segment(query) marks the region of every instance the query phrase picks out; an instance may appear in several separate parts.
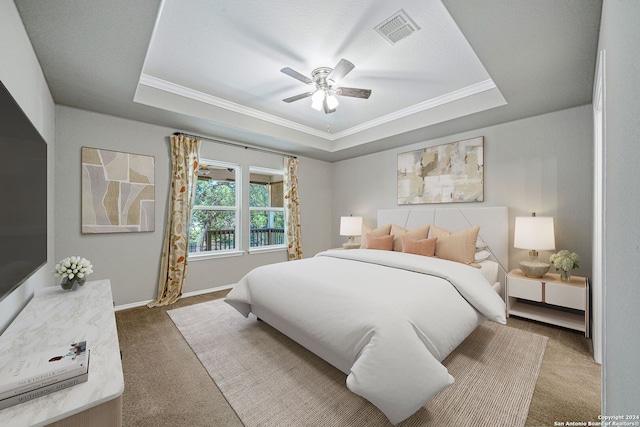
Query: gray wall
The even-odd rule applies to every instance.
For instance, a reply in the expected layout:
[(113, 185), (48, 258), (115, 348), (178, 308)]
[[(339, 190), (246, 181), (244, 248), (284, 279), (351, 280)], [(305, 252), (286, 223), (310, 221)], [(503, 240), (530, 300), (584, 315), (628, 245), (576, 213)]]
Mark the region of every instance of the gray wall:
[[(56, 146), (56, 200), (55, 207), (57, 236), (54, 249), (58, 258), (80, 254), (93, 262), (94, 272), (90, 280), (110, 278), (116, 305), (126, 305), (149, 301), (156, 297), (162, 243), (165, 227), (168, 190), (170, 182), (170, 152), (168, 136), (177, 130), (61, 106), (56, 106), (56, 139), (61, 142)], [(155, 232), (82, 235), (80, 231), (81, 150), (84, 146), (155, 156), (156, 200), (156, 225)], [(299, 168), (299, 181), (302, 210), (303, 252), (307, 257), (330, 247), (332, 172), (331, 164), (301, 157)], [(259, 265), (288, 260), (286, 251), (281, 251), (224, 258), (190, 261), (184, 292), (195, 292), (233, 284), (251, 269)], [(203, 158), (239, 163), (248, 180), (248, 166), (283, 168), (283, 157), (204, 141), (200, 150)], [(248, 216), (242, 222), (248, 228)]]
[(55, 116), (54, 103), (41, 69), (14, 3), (15, 2), (2, 0), (0, 4), (0, 58), (0, 79), (48, 144), (48, 247), (47, 254), (48, 262), (12, 293), (0, 302), (0, 333), (4, 330), (28, 302), (36, 289), (53, 284), (54, 280), (51, 273), (54, 263), (53, 243), (54, 238), (53, 204), (54, 136)]
[[(574, 274), (591, 276), (592, 202), (593, 162), (591, 105), (570, 109), (410, 145), (395, 149), (334, 163), (334, 247), (347, 239), (338, 235), (340, 215), (362, 215), (366, 224), (375, 225), (377, 208), (398, 208), (396, 179), (397, 155), (403, 152), (484, 135), (485, 202), (476, 204), (482, 206), (508, 206), (509, 212), (510, 268), (517, 268), (517, 262), (528, 257), (528, 251), (512, 248), (514, 220), (515, 216), (529, 216), (533, 210), (540, 216), (554, 216), (557, 249), (567, 249), (577, 252), (582, 258), (581, 266)], [(545, 251), (540, 254), (541, 259), (547, 258), (554, 251)], [(467, 206), (475, 204), (454, 204), (441, 206)]]
[(604, 318), (604, 335), (606, 352), (603, 363), (604, 411), (607, 415), (640, 415), (640, 365), (637, 358), (640, 353), (640, 334), (637, 329), (640, 324), (640, 230), (638, 219), (640, 208), (640, 191), (638, 185), (640, 181), (640, 81), (637, 74), (640, 69), (640, 55), (637, 48), (640, 44), (640, 3), (635, 0), (605, 1), (603, 5), (599, 50), (606, 49), (605, 130), (605, 153), (606, 163), (605, 192), (605, 240), (604, 291), (605, 295)]

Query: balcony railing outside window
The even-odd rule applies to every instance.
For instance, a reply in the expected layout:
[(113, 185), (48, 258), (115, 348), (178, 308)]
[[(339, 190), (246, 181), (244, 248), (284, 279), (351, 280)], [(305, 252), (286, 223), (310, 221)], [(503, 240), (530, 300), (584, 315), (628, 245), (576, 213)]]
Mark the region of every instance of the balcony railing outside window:
[(236, 247), (235, 230), (231, 229), (232, 230), (208, 230), (206, 236), (205, 243), (206, 247), (203, 249), (207, 251), (228, 250), (235, 249)]
[(283, 228), (268, 228), (264, 229), (250, 229), (250, 246), (253, 247), (265, 246), (274, 245), (281, 245), (285, 243), (285, 236)]
[[(193, 252), (233, 250), (236, 246), (236, 241), (235, 230), (229, 229), (227, 230), (208, 230), (206, 233), (206, 238), (201, 248), (197, 248), (197, 243), (191, 243), (189, 251)], [(281, 245), (285, 244), (285, 233), (283, 228), (266, 228), (262, 229), (250, 229), (250, 246), (255, 247), (275, 245)]]

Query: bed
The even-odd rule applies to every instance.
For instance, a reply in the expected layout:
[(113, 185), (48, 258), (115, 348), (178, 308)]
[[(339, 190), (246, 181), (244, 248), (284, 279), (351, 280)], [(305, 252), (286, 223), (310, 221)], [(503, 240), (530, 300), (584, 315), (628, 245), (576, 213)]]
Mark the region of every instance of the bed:
[(505, 306), (491, 277), (499, 277), (501, 248), (497, 247), (502, 238), (495, 235), (506, 231), (506, 208), (474, 208), (469, 209), (402, 209), (378, 211), (378, 224), (394, 223), (407, 228), (429, 224), (447, 227), (453, 232), (464, 229), (474, 223), (488, 229), (478, 240), (480, 248), (490, 253), (491, 269), (477, 268), (458, 262), (397, 251), (362, 249), (324, 251), (312, 258), (257, 267), (241, 279), (224, 300), (245, 316), (252, 313), (347, 374), (346, 386), (352, 391), (373, 403), (395, 424), (409, 417), (439, 392), (453, 383), (454, 379), (441, 363), (476, 327), (487, 319), (505, 324)]

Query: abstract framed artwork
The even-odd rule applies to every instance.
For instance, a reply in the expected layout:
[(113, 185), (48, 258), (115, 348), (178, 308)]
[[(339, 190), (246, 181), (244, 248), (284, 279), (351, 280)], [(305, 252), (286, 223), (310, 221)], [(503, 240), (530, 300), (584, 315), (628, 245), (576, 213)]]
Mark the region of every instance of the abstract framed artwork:
[(476, 137), (469, 139), (398, 154), (397, 165), (397, 193), (399, 205), (415, 204), (471, 202), (484, 202), (484, 166), (483, 161), (484, 137)]
[(82, 233), (86, 234), (154, 231), (155, 223), (155, 198), (154, 157), (150, 156), (86, 147), (82, 147)]

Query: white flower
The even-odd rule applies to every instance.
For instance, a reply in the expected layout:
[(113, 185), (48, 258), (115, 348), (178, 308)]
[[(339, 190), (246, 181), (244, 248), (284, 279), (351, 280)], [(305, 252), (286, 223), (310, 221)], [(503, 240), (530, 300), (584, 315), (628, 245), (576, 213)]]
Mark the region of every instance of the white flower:
[(567, 250), (562, 250), (557, 253), (550, 256), (550, 262), (553, 263), (556, 270), (562, 270), (567, 271), (579, 267), (580, 258), (578, 254), (570, 252)]
[(71, 256), (73, 257), (68, 257), (62, 260), (55, 265), (53, 272), (56, 277), (67, 277), (72, 280), (74, 277), (83, 278), (93, 272), (91, 262), (84, 258), (77, 256)]

